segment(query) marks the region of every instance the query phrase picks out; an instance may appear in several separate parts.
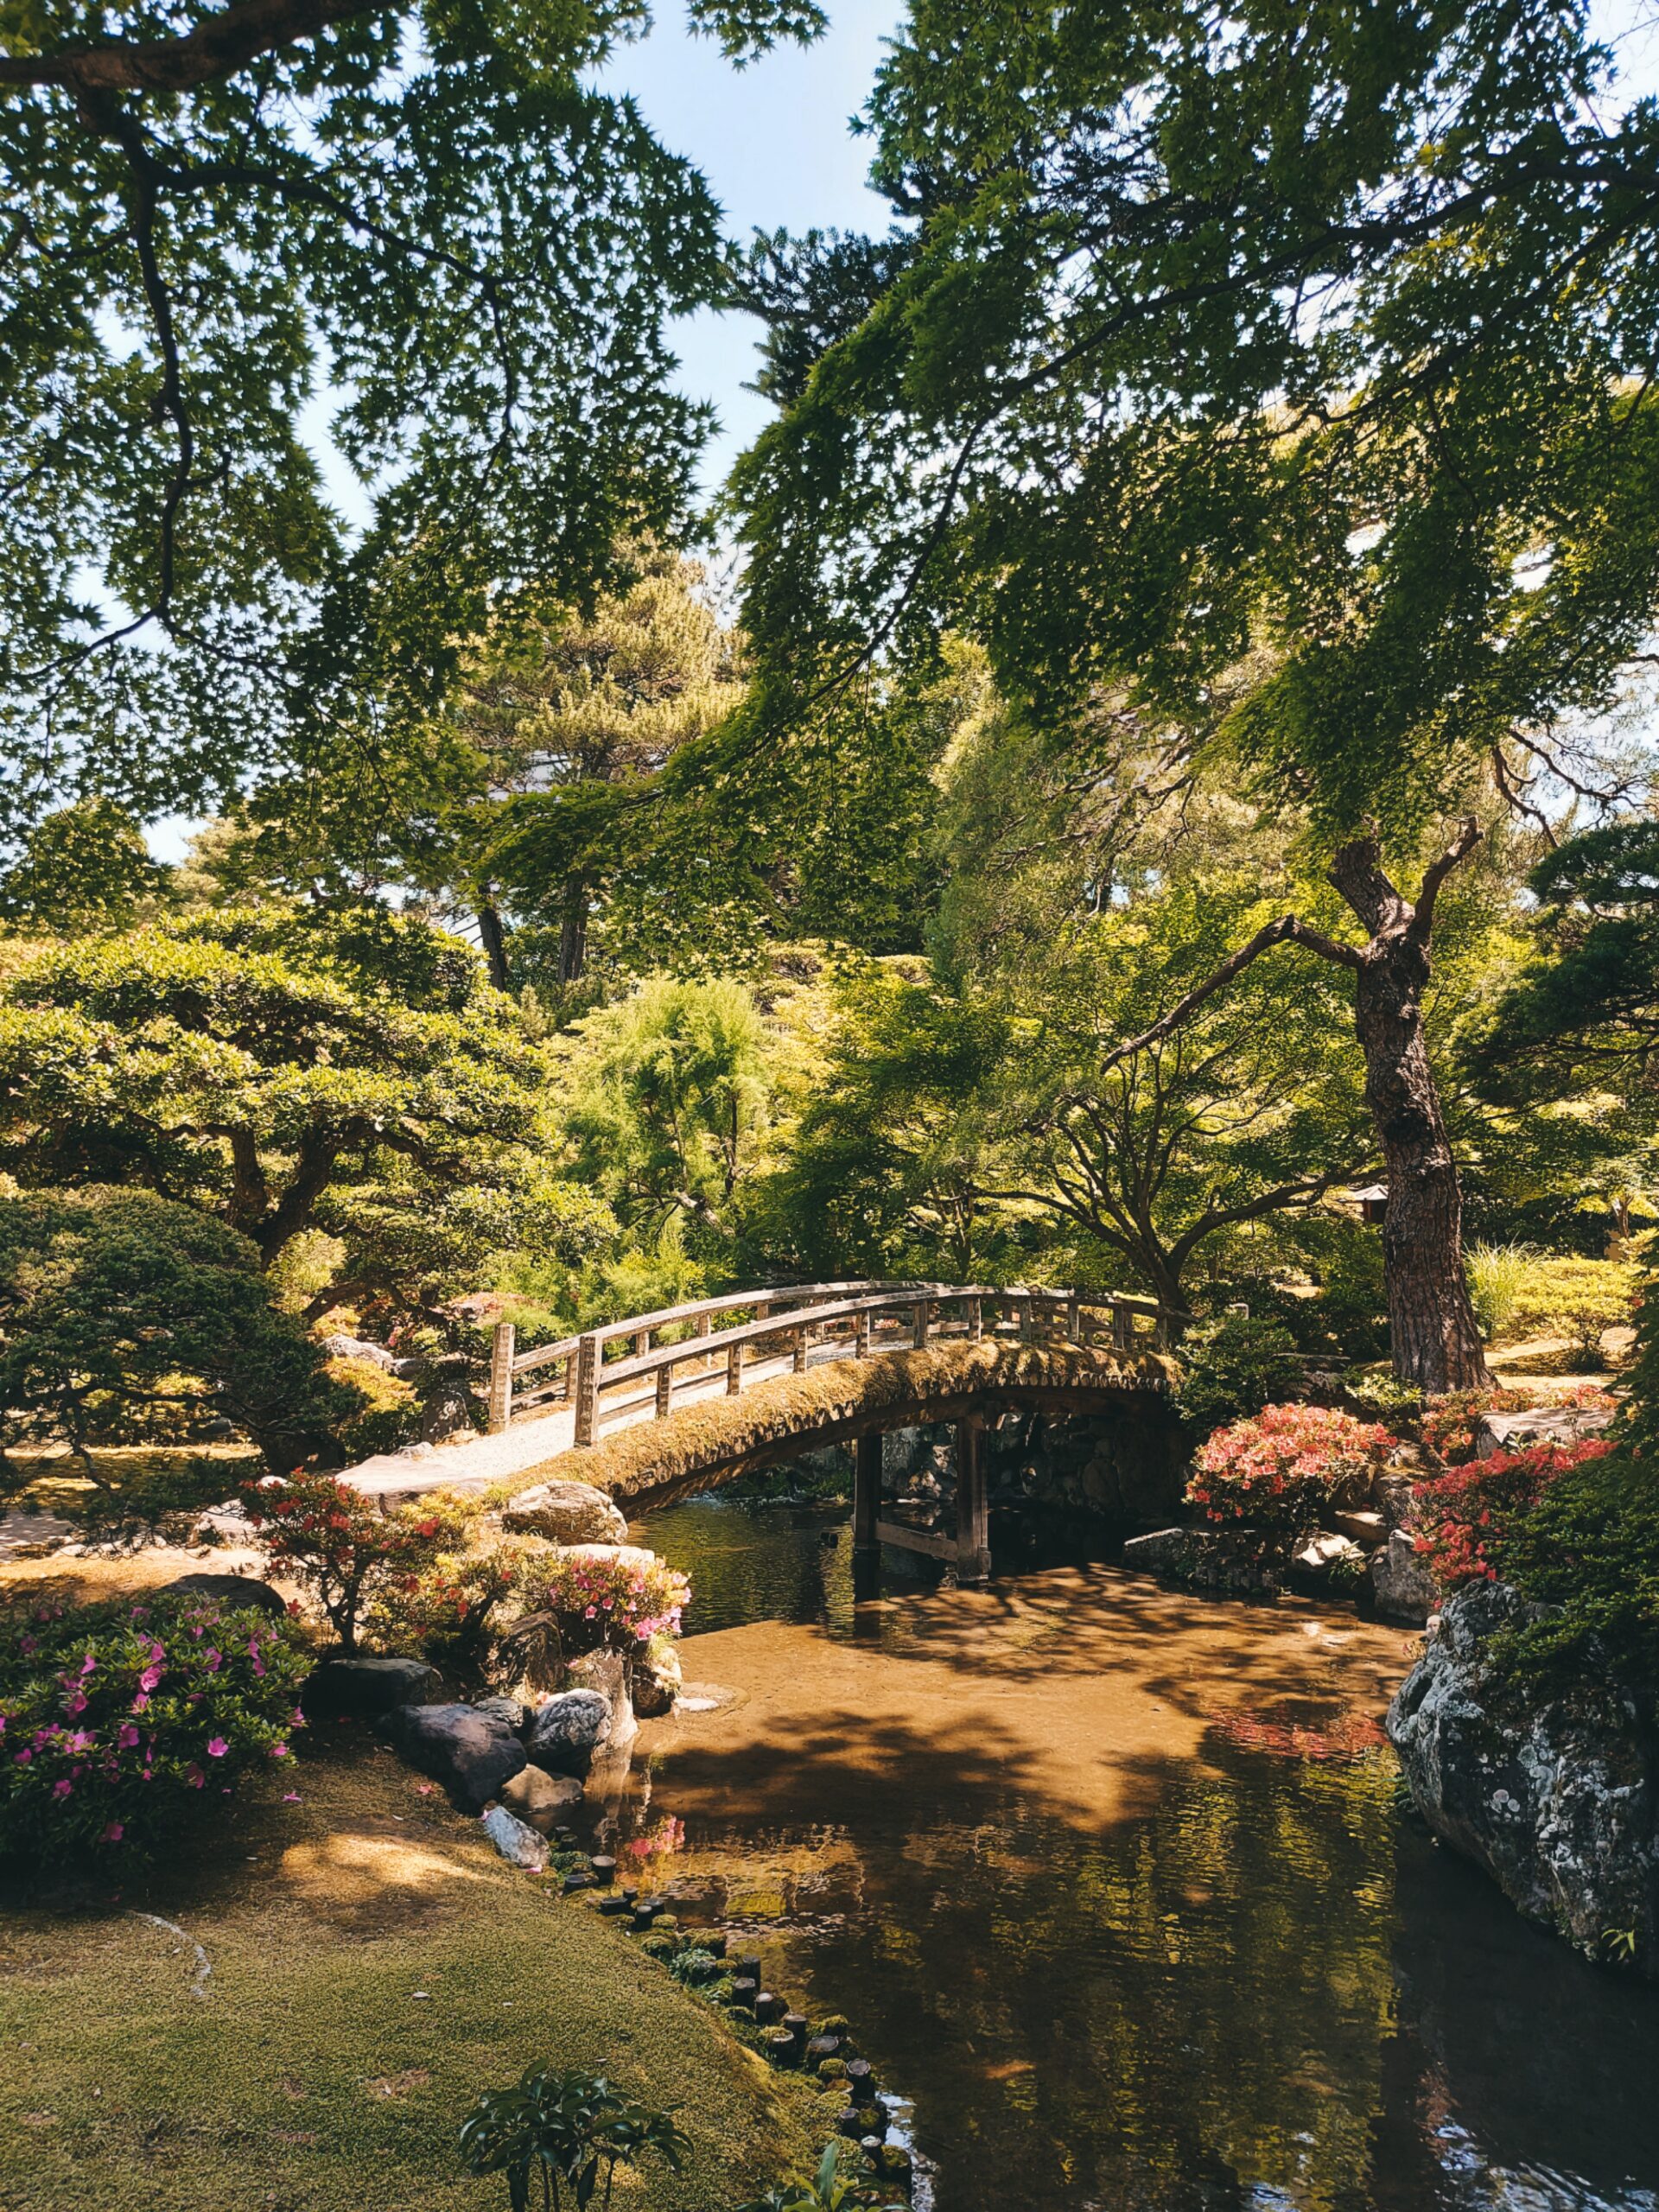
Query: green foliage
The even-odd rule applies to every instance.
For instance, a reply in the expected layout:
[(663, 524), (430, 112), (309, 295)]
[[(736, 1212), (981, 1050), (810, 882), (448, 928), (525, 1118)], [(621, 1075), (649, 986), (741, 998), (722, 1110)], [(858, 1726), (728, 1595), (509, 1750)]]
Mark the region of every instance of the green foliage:
[(1408, 836), (1488, 772), (1495, 747), (1510, 785), (1524, 784), (1567, 715), (1608, 709), (1659, 606), (1659, 435), (1651, 216), (1624, 219), (1652, 160), (1659, 119), (1575, 10), (1325, 3), (1295, 13), (1251, 0), (1225, 22), (1139, 0), (1112, 13), (913, 0), (868, 107), (874, 180), (895, 217), (889, 240), (773, 256), (754, 302), (777, 330), (783, 411), (740, 464), (734, 486), (752, 550), (745, 601), (768, 710), (786, 723), (874, 640), (921, 639), (944, 619), (983, 634), (1002, 685), (1087, 769), (1078, 734), (1104, 715), (1176, 767), (1198, 747), (1336, 837), (1376, 815)]
[(47, 1868), (86, 1859), (116, 1864), (145, 1858), (187, 1823), (221, 1817), (225, 1801), (254, 1777), (284, 1772), (293, 1730), (302, 1724), (295, 1702), (310, 1661), (288, 1626), (257, 1609), (230, 1610), (200, 1596), (162, 1596), (148, 1601), (68, 1609), (60, 1604), (16, 1605), (0, 1616), (0, 1856)]
[[(329, 1427), (353, 1410), (353, 1395), (323, 1373), (320, 1355), (294, 1319), (273, 1311), (251, 1243), (219, 1223), (147, 1192), (92, 1187), (79, 1192), (0, 1196), (0, 1442), (8, 1446), (64, 1439), (83, 1452), (91, 1433), (118, 1431), (130, 1410), (137, 1418), (161, 1402), (179, 1406), (195, 1418), (226, 1417), (258, 1445), (271, 1467), (287, 1468), (329, 1447)], [(87, 1471), (114, 1503), (125, 1485), (87, 1462)], [(147, 1518), (150, 1504), (135, 1497), (131, 1508)]]
[(682, 982), (659, 976), (586, 1018), (560, 1047), (565, 1128), (575, 1149), (576, 1179), (604, 1198), (623, 1224), (649, 1249), (671, 1222), (678, 1224), (692, 1252), (728, 1245), (736, 1226), (734, 1208), (765, 1156), (777, 1082), (776, 1045), (749, 993), (738, 982)]
[(1228, 1315), (1188, 1332), (1179, 1345), (1183, 1375), (1175, 1400), (1185, 1422), (1205, 1433), (1264, 1407), (1292, 1397), (1303, 1384), (1303, 1368), (1290, 1332), (1278, 1320), (1244, 1315)]
[(410, 1382), (370, 1359), (336, 1356), (327, 1360), (325, 1371), (332, 1380), (357, 1392), (359, 1407), (337, 1423), (335, 1433), (350, 1463), (396, 1449), (412, 1440), (419, 1425), (420, 1399)]
[(1489, 1344), (1500, 1337), (1514, 1317), (1527, 1287), (1529, 1274), (1541, 1255), (1529, 1245), (1516, 1243), (1499, 1245), (1477, 1241), (1468, 1248), (1465, 1256), (1471, 1302), (1484, 1338)]
[(615, 2090), (605, 2077), (576, 2069), (531, 2068), (512, 2088), (481, 2094), (461, 2127), (459, 2146), (464, 2171), (475, 2175), (505, 2173), (512, 2212), (528, 2212), (533, 2197), (553, 2212), (568, 2204), (582, 2210), (595, 2200), (609, 2212), (617, 2166), (634, 2166), (645, 2154), (656, 2156), (677, 2173), (691, 2145), (672, 2112), (644, 2105)]
[(165, 885), (168, 872), (152, 861), (139, 827), (130, 814), (105, 798), (92, 797), (45, 815), (31, 830), (18, 861), (0, 877), (0, 918), (60, 937), (127, 925), (141, 908), (155, 902)]
[[(103, 791), (145, 817), (225, 801), (286, 748), (407, 741), (435, 716), (466, 641), (548, 593), (574, 603), (626, 571), (626, 539), (683, 529), (709, 410), (674, 390), (665, 322), (724, 289), (718, 212), (697, 172), (655, 139), (633, 101), (594, 81), (608, 54), (645, 23), (637, 0), (527, 8), (516, 0), (430, 0), (374, 14), (265, 10), (191, 42), (188, 25), (141, 6), (32, 0), (7, 10), (5, 84), (0, 86), (0, 177), (25, 223), (0, 277), (10, 376), (0, 432), (9, 496), (0, 524), (0, 645), (6, 831), (76, 792)], [(691, 16), (737, 58), (821, 27), (811, 0), (697, 0)], [(370, 509), (360, 525), (327, 494), (305, 411), (332, 390), (331, 442)]]
[(1515, 1330), (1529, 1334), (1566, 1334), (1584, 1366), (1594, 1367), (1601, 1363), (1601, 1338), (1609, 1328), (1630, 1325), (1638, 1281), (1638, 1269), (1628, 1264), (1568, 1256), (1534, 1260), (1515, 1290), (1510, 1316)]
[(489, 988), (471, 949), (421, 921), (372, 911), (334, 917), (276, 907), (205, 913), (38, 953), (14, 971), (0, 995), (0, 1156), (33, 1181), (136, 1183), (188, 1201), (251, 1238), (268, 1263), (305, 1230), (325, 1229), (342, 1245), (341, 1275), (312, 1301), (315, 1311), (343, 1299), (402, 1312), (428, 1308), (491, 1252), (521, 1241), (533, 1249), (580, 1250), (602, 1235), (608, 1219), (588, 1193), (557, 1184), (547, 1171), (543, 1098), (549, 1065), (506, 1001)]
[(1592, 1668), (1659, 1694), (1659, 1483), (1651, 1457), (1627, 1447), (1585, 1461), (1552, 1481), (1534, 1506), (1509, 1528), (1495, 1555), (1499, 1573), (1527, 1594), (1560, 1611), (1522, 1632), (1497, 1654), (1502, 1662), (1561, 1683)]
[(861, 2178), (842, 2174), (839, 2170), (839, 2145), (833, 2139), (826, 2147), (817, 2171), (811, 2177), (799, 2177), (772, 2189), (761, 2198), (751, 2200), (737, 2209), (737, 2212), (852, 2212), (852, 2208), (871, 2208), (871, 2212), (906, 2212), (902, 2201), (895, 2201), (888, 2192)]

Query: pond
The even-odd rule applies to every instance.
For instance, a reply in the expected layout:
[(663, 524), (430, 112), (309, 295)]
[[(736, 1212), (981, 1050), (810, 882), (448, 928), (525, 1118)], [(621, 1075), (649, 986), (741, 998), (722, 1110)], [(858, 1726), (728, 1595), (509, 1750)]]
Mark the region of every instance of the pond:
[(845, 1512), (708, 1498), (663, 1510), (635, 1532), (693, 1578), (685, 1710), (644, 1729), (615, 1834), (636, 1881), (741, 1933), (772, 1984), (810, 2013), (845, 2012), (926, 2161), (936, 2212), (1307, 2207), (1310, 2211), (1659, 2207), (1659, 1997), (1596, 1970), (1517, 1918), (1475, 1872), (1435, 1846), (1397, 1802), (1394, 1765), (1376, 1724), (1414, 1639), (1301, 1601), (1269, 1608), (1182, 1600), (1105, 1566), (1020, 1575), (976, 1592), (889, 1581), (878, 1604), (855, 1606)]

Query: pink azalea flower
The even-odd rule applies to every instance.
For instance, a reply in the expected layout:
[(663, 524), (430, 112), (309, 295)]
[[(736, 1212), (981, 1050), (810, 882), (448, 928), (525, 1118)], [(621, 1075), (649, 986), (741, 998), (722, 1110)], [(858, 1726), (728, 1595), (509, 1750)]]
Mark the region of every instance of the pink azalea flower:
[(137, 1713), (142, 1713), (147, 1710), (150, 1700), (148, 1695), (142, 1691), (135, 1696), (130, 1709)]
[(302, 1802), (300, 1793), (296, 1790), (285, 1793), (281, 1802), (297, 1803)]
[(270, 1747), (270, 1756), (275, 1758), (282, 1758), (289, 1756), (289, 1747), (284, 1741)]
[(25, 1764), (32, 1761), (33, 1752), (30, 1749), (25, 1748), (14, 1755), (14, 1764)]
[(186, 1779), (188, 1786), (199, 1789), (204, 1786), (205, 1777), (200, 1769), (194, 1764), (187, 1770)]
[(140, 1731), (130, 1722), (122, 1725), (117, 1734), (117, 1744), (119, 1749), (124, 1750), (136, 1747), (140, 1740)]
[(217, 1671), (222, 1664), (222, 1656), (218, 1649), (210, 1647), (204, 1656), (207, 1666), (210, 1671)]
[(33, 1656), (38, 1648), (37, 1640), (31, 1636), (25, 1634), (20, 1639), (20, 1650), (24, 1656)]
[(101, 1840), (107, 1843), (116, 1843), (122, 1840), (124, 1831), (123, 1823), (111, 1821), (102, 1833)]
[(94, 1656), (90, 1653), (85, 1658), (80, 1672), (83, 1677), (95, 1671), (97, 1662)]
[(153, 1692), (158, 1685), (164, 1670), (160, 1665), (153, 1662), (143, 1670), (139, 1678), (140, 1689), (146, 1694)]
[(86, 1708), (88, 1701), (83, 1692), (77, 1691), (67, 1702), (66, 1710), (70, 1716), (77, 1715)]
[(53, 1792), (54, 1798), (60, 1800), (72, 1794), (73, 1783), (68, 1778), (61, 1778), (54, 1783)]
[(217, 1758), (224, 1757), (229, 1750), (228, 1741), (221, 1736), (215, 1736), (209, 1739), (207, 1748), (207, 1756)]

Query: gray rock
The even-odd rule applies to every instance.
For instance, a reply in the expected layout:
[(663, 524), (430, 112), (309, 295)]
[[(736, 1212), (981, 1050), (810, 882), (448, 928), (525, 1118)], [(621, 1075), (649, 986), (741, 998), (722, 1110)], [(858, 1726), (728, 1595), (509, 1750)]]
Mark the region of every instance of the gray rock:
[(637, 1721), (631, 1693), (631, 1667), (629, 1659), (619, 1651), (604, 1649), (572, 1659), (566, 1670), (569, 1688), (591, 1690), (606, 1700), (609, 1724), (603, 1741), (607, 1752), (617, 1755), (631, 1745), (637, 1732)]
[(1414, 1514), (1415, 1478), (1408, 1473), (1385, 1470), (1373, 1479), (1371, 1494), (1375, 1507), (1387, 1531), (1408, 1524)]
[(474, 1711), (502, 1721), (515, 1735), (522, 1731), (528, 1717), (528, 1709), (519, 1700), (502, 1694), (492, 1694), (473, 1700)]
[(1129, 1539), (1122, 1546), (1122, 1562), (1128, 1568), (1159, 1574), (1188, 1587), (1241, 1595), (1270, 1595), (1277, 1592), (1281, 1582), (1274, 1565), (1258, 1556), (1251, 1534), (1177, 1527)]
[(1543, 1444), (1567, 1446), (1603, 1433), (1614, 1418), (1611, 1408), (1541, 1408), (1527, 1411), (1487, 1414), (1476, 1428), (1476, 1456), (1481, 1459)]
[(331, 1333), (321, 1340), (321, 1349), (327, 1357), (352, 1358), (369, 1362), (390, 1372), (399, 1364), (395, 1356), (385, 1347), (364, 1339), (356, 1338), (345, 1332)]
[(610, 1703), (606, 1697), (591, 1689), (575, 1689), (552, 1696), (531, 1719), (524, 1747), (531, 1762), (550, 1773), (586, 1777), (595, 1751), (607, 1744), (611, 1723)]
[(521, 1820), (543, 1834), (560, 1822), (570, 1809), (583, 1800), (583, 1784), (571, 1777), (550, 1775), (537, 1765), (528, 1764), (502, 1784), (499, 1795), (501, 1803)]
[(502, 1526), (513, 1533), (540, 1535), (565, 1545), (623, 1542), (628, 1531), (626, 1517), (607, 1493), (575, 1480), (543, 1483), (516, 1494), (502, 1510)]
[(326, 1661), (315, 1669), (303, 1688), (302, 1700), (306, 1714), (315, 1720), (343, 1717), (374, 1720), (397, 1707), (433, 1704), (442, 1696), (442, 1680), (436, 1669), (422, 1659), (365, 1656)]
[(1310, 1576), (1325, 1580), (1341, 1581), (1344, 1575), (1357, 1575), (1365, 1566), (1366, 1555), (1360, 1547), (1345, 1535), (1336, 1532), (1318, 1532), (1294, 1554), (1293, 1564), (1305, 1579)]
[(442, 1783), (458, 1810), (477, 1815), (525, 1764), (525, 1748), (499, 1720), (463, 1704), (400, 1706), (383, 1715), (378, 1731), (411, 1766)]
[(632, 1687), (633, 1708), (640, 1719), (661, 1718), (671, 1712), (683, 1688), (683, 1675), (677, 1647), (671, 1645), (656, 1651), (647, 1649), (632, 1662)]
[(1418, 1554), (1415, 1539), (1407, 1531), (1397, 1527), (1391, 1531), (1388, 1543), (1371, 1554), (1370, 1572), (1376, 1610), (1382, 1618), (1414, 1625), (1423, 1625), (1439, 1606), (1440, 1588), (1423, 1558)]
[(157, 1597), (195, 1595), (213, 1600), (226, 1607), (262, 1611), (275, 1618), (287, 1616), (287, 1601), (270, 1586), (253, 1577), (203, 1572), (188, 1573), (152, 1592)]
[(1536, 1621), (1546, 1613), (1505, 1584), (1476, 1584), (1447, 1599), (1425, 1652), (1394, 1700), (1386, 1723), (1416, 1806), (1439, 1837), (1481, 1865), (1524, 1915), (1552, 1927), (1590, 1956), (1609, 1956), (1609, 1937), (1629, 1936), (1618, 1954), (1649, 1979), (1659, 1980), (1659, 1747), (1632, 1699), (1593, 1667), (1586, 1668), (1567, 1694), (1548, 1695), (1536, 1686), (1499, 1675), (1491, 1662), (1491, 1641), (1497, 1630)]
[(482, 1815), (482, 1826), (501, 1856), (512, 1864), (531, 1872), (545, 1871), (549, 1855), (547, 1840), (533, 1827), (529, 1826), (502, 1802), (489, 1807)]

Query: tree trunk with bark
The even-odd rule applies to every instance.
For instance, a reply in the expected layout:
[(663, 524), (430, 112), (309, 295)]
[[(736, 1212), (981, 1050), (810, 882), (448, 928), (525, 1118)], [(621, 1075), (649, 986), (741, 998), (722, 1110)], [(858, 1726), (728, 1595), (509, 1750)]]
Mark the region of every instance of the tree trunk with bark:
[(1428, 1057), (1422, 1021), (1422, 1003), (1431, 974), (1430, 935), (1433, 896), (1444, 874), (1475, 842), (1471, 824), (1439, 878), (1432, 869), (1415, 906), (1403, 899), (1382, 873), (1375, 839), (1357, 840), (1338, 854), (1331, 880), (1370, 932), (1357, 974), (1356, 1028), (1366, 1065), (1365, 1096), (1381, 1141), (1389, 1196), (1382, 1231), (1390, 1341), (1395, 1374), (1434, 1393), (1477, 1386), (1489, 1379), (1464, 1269), (1459, 1182)]
[(1365, 1095), (1385, 1160), (1389, 1199), (1382, 1235), (1393, 1369), (1396, 1376), (1433, 1394), (1478, 1386), (1490, 1380), (1465, 1274), (1459, 1180), (1422, 1031), (1422, 1001), (1431, 976), (1431, 939), (1434, 902), (1444, 880), (1480, 840), (1473, 819), (1464, 822), (1450, 845), (1427, 868), (1414, 901), (1407, 901), (1382, 870), (1380, 845), (1375, 834), (1353, 841), (1338, 852), (1329, 878), (1369, 932), (1364, 947), (1334, 940), (1289, 914), (1268, 925), (1141, 1035), (1113, 1048), (1102, 1071), (1164, 1039), (1266, 950), (1293, 942), (1356, 972), (1356, 1030), (1366, 1065)]
[(561, 929), (557, 978), (561, 984), (570, 984), (582, 979), (585, 968), (588, 913), (588, 892), (586, 878), (578, 873), (569, 880), (565, 890)]

